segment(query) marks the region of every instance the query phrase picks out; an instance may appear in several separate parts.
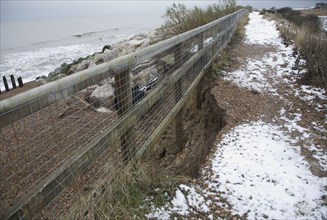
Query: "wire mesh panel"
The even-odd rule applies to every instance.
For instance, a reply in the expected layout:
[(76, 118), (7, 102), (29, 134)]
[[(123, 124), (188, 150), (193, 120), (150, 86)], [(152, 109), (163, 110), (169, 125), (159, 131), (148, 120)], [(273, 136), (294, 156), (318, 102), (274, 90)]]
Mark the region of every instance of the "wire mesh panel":
[[(1, 162), (0, 196), (1, 206), (1, 212), (4, 218), (31, 218), (41, 209), (48, 204), (74, 179), (85, 170), (97, 158), (103, 158), (107, 161), (111, 161), (112, 165), (99, 168), (89, 168), (98, 170), (92, 174), (99, 178), (106, 173), (123, 166), (136, 156), (140, 157), (147, 147), (153, 144), (171, 115), (176, 115), (181, 103), (190, 92), (190, 88), (199, 82), (204, 67), (208, 66), (215, 54), (219, 52), (231, 37), (231, 33), (235, 31), (238, 20), (245, 11), (241, 10), (209, 24), (135, 53), (118, 59), (86, 71), (76, 76), (59, 81), (27, 93), (27, 100), (21, 100), (21, 96), (11, 98), (1, 101), (1, 132), (0, 136)], [(45, 89), (51, 90), (46, 94)]]

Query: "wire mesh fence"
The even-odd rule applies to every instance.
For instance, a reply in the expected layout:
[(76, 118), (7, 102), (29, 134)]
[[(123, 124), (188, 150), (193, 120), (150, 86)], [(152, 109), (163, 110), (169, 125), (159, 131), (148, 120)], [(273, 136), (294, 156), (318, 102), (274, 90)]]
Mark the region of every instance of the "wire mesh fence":
[(52, 201), (71, 181), (85, 170), (97, 158), (101, 155), (106, 155), (105, 161), (111, 161), (111, 166), (95, 167), (91, 168), (92, 174), (99, 178), (114, 168), (118, 169), (133, 159), (141, 157), (146, 148), (154, 144), (169, 121), (176, 116), (187, 96), (202, 78), (204, 68), (208, 66), (213, 58), (224, 46), (229, 41), (237, 26), (239, 19), (247, 11), (241, 10), (232, 14), (206, 25), (134, 53), (73, 75), (40, 87), (21, 95), (3, 100), (0, 105), (1, 111), (1, 168), (0, 191), (1, 210), (4, 218), (31, 218)]

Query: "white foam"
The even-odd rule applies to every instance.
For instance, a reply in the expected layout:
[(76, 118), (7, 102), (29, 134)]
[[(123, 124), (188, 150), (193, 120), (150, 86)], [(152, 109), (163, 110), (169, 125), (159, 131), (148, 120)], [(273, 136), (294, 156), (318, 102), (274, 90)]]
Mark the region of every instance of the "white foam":
[[(0, 66), (1, 72), (1, 76), (7, 76), (7, 79), (11, 74), (17, 77), (22, 76), (24, 83), (37, 79), (35, 78), (43, 75), (47, 76), (50, 72), (54, 70), (58, 67), (65, 62), (70, 63), (75, 59), (85, 56), (89, 55), (102, 49), (94, 45), (88, 44), (78, 44), (76, 45), (42, 48), (36, 50), (23, 52), (17, 52), (1, 55), (1, 62)], [(1, 79), (0, 84), (2, 91), (4, 87)]]

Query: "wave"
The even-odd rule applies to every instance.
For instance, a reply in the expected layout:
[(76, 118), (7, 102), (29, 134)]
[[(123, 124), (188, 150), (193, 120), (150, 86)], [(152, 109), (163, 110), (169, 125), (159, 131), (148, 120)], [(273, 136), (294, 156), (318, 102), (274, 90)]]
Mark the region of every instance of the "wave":
[(33, 49), (38, 48), (45, 48), (50, 46), (48, 45), (53, 45), (57, 43), (59, 43), (65, 40), (64, 38), (60, 38), (62, 39), (50, 40), (45, 40), (29, 44), (27, 44), (23, 46), (14, 47), (10, 47), (5, 49), (1, 49), (1, 53), (2, 52), (6, 54), (10, 53), (14, 53), (18, 51), (24, 51)]
[[(1, 65), (0, 63), (1, 76), (6, 76), (7, 78), (11, 75), (14, 75), (16, 78), (20, 76), (22, 77), (24, 82), (34, 81), (36, 77), (44, 75), (48, 76), (49, 73), (54, 70), (58, 67), (64, 62), (71, 62), (71, 60), (77, 59), (80, 57), (86, 56), (95, 52), (99, 50), (99, 46), (95, 45), (87, 44), (76, 44), (76, 45), (42, 48), (36, 50), (23, 52), (17, 52), (5, 54), (1, 54)], [(2, 91), (4, 86), (0, 81), (0, 87)]]
[(86, 32), (86, 33), (71, 35), (74, 37), (79, 38), (89, 36), (95, 35), (95, 34), (107, 32), (118, 31), (121, 29), (117, 28), (111, 28), (113, 29), (109, 29), (98, 31)]
[(78, 38), (86, 36), (90, 36), (98, 32), (85, 32), (87, 33), (73, 35), (73, 37), (77, 37)]

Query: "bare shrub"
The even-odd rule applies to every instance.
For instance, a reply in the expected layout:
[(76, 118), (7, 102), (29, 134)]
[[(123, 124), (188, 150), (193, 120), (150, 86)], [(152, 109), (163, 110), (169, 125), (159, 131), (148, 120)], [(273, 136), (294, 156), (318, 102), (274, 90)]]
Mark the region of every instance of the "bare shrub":
[(183, 33), (187, 31), (208, 23), (240, 9), (242, 7), (236, 5), (236, 0), (221, 0), (216, 4), (210, 5), (203, 9), (195, 6), (193, 9), (187, 9), (184, 4), (174, 4), (170, 7), (168, 7), (164, 16), (163, 16), (165, 20), (165, 24), (159, 29), (161, 35), (163, 39), (169, 38), (169, 37)]
[(235, 35), (237, 36), (235, 37), (241, 38), (241, 39), (245, 37), (245, 25), (247, 25), (249, 21), (249, 17), (248, 14), (249, 16), (248, 12), (246, 15), (241, 18), (238, 24)]
[(294, 11), (289, 8), (282, 8), (277, 11), (281, 19), (287, 20), (287, 23), (281, 20), (278, 22), (282, 23), (279, 27), (280, 31), (285, 43), (288, 44), (294, 43), (296, 48), (300, 51), (301, 57), (306, 60), (306, 72), (303, 76), (301, 80), (301, 84), (309, 84), (318, 86), (323, 87), (327, 90), (327, 39), (321, 33), (319, 19), (316, 15), (303, 15), (298, 11)]
[(324, 87), (327, 91), (327, 40), (323, 39), (316, 35), (310, 34), (310, 26), (305, 25), (300, 28), (295, 38), (295, 43), (301, 52), (301, 54), (306, 61), (306, 65), (307, 71), (304, 75), (301, 81), (304, 84), (310, 84)]
[(282, 17), (295, 25), (300, 28), (302, 25), (306, 25), (309, 31), (315, 33), (319, 32), (320, 30), (320, 24), (319, 17), (315, 15), (302, 15), (300, 11), (294, 10), (293, 10), (290, 8), (282, 8), (277, 10), (276, 10)]

